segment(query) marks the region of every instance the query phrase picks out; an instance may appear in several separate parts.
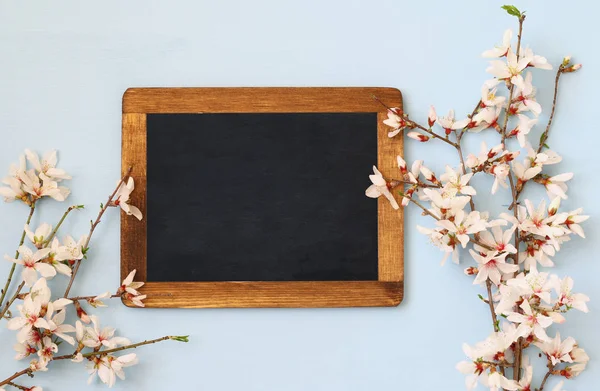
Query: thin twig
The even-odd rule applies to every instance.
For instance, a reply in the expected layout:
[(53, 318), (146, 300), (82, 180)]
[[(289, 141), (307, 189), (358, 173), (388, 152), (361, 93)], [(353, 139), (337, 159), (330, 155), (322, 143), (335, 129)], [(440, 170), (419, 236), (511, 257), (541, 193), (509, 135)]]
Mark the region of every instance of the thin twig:
[(551, 112), (546, 128), (544, 132), (540, 138), (540, 143), (537, 150), (537, 154), (541, 152), (548, 138), (550, 129), (552, 124), (555, 112), (557, 99), (558, 89), (560, 77), (562, 74), (564, 68), (562, 64), (561, 64), (555, 78), (554, 92)]
[(13, 302), (17, 299), (21, 291), (25, 285), (25, 281), (21, 282), (17, 288), (17, 289), (13, 296), (7, 301), (5, 306), (3, 310), (0, 313), (0, 319), (4, 318), (4, 317), (8, 311)]
[(547, 368), (549, 368), (548, 372), (545, 375), (543, 379), (540, 387), (538, 390), (538, 391), (542, 391), (544, 388), (547, 381), (552, 374), (552, 373), (554, 366), (550, 366)]
[[(10, 270), (9, 275), (1, 295), (0, 298), (0, 309), (3, 303), (6, 296), (16, 268), (16, 263), (13, 263)], [(26, 234), (26, 230), (23, 230), (20, 241), (15, 254), (15, 259), (18, 259), (19, 255), (19, 248), (23, 245), (25, 238)], [(30, 206), (30, 211), (25, 225), (29, 225), (35, 210), (35, 201), (33, 201)], [(0, 314), (0, 320), (4, 315), (5, 311), (3, 311), (1, 316)]]
[(13, 380), (23, 375), (32, 373), (32, 369), (28, 368), (21, 371), (17, 372), (8, 378), (0, 382), (0, 387), (7, 384), (11, 383), (12, 381)]
[[(95, 296), (83, 296), (69, 297), (66, 299), (73, 301), (78, 301), (91, 300), (98, 296), (97, 295)], [(118, 298), (122, 296), (121, 294), (113, 294), (113, 295), (103, 298), (106, 299)]]
[[(85, 358), (96, 356), (104, 355), (130, 349), (133, 349), (142, 346), (152, 344), (171, 339), (174, 337), (170, 336), (166, 336), (159, 338), (145, 341), (134, 344), (124, 346), (116, 348), (100, 351), (96, 351), (83, 354), (81, 355)], [(75, 356), (72, 354), (70, 355), (66, 355), (54, 357), (52, 361), (67, 359), (71, 359)]]
[(82, 209), (84, 205), (71, 205), (65, 212), (57, 224), (54, 229), (48, 237), (43, 243), (47, 246), (52, 240), (55, 236), (61, 226), (70, 212), (75, 209)]
[[(134, 167), (129, 167), (126, 173), (122, 178), (117, 185), (115, 189), (101, 209), (95, 221), (91, 225), (85, 244), (83, 246), (84, 250), (88, 248), (90, 241), (95, 229), (100, 222), (103, 215), (107, 209), (112, 203), (114, 197), (121, 186), (129, 177), (133, 168)], [(68, 285), (63, 296), (65, 299), (68, 295), (72, 286), (81, 264), (81, 259), (77, 260), (72, 272)]]
[(493, 302), (493, 297), (491, 289), (491, 281), (487, 278), (486, 282), (488, 297), (488, 303), (490, 310), (493, 323), (493, 327), (495, 332), (499, 332), (500, 331), (496, 314)]

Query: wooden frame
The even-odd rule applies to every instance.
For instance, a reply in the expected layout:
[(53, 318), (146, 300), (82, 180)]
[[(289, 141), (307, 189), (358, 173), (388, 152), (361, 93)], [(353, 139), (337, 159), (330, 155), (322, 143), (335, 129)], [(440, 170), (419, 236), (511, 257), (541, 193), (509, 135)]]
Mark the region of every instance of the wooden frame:
[[(122, 165), (123, 175), (132, 165), (136, 188), (131, 197), (131, 202), (139, 207), (145, 216), (146, 208), (146, 115), (150, 113), (262, 113), (288, 112), (378, 112), (378, 151), (377, 166), (385, 177), (397, 177), (396, 156), (403, 153), (403, 137), (387, 138), (388, 128), (381, 123), (387, 116), (386, 109), (373, 99), (373, 94), (391, 107), (402, 107), (401, 93), (396, 88), (355, 88), (133, 88), (126, 91), (123, 97), (122, 140)], [(403, 212), (392, 208), (383, 196), (378, 201), (378, 281), (256, 282), (148, 282), (140, 291), (148, 296), (145, 302), (147, 307), (207, 308), (212, 307), (331, 307), (396, 306), (402, 301), (404, 276), (403, 249)], [(136, 280), (146, 281), (146, 220), (139, 221), (123, 214), (121, 221), (121, 278), (127, 276), (133, 269), (137, 269)], [(123, 301), (131, 307), (131, 302)]]

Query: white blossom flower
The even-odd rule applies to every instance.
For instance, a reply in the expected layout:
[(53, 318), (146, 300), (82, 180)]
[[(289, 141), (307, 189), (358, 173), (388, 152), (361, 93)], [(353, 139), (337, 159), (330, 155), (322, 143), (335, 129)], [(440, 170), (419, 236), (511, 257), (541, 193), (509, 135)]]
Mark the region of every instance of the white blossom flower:
[(79, 260), (83, 259), (85, 249), (83, 248), (86, 243), (87, 239), (87, 235), (82, 235), (77, 243), (70, 235), (67, 235), (64, 240), (62, 246), (58, 247), (58, 250), (55, 256), (55, 260), (65, 260), (70, 261)]
[(47, 360), (35, 360), (35, 359), (30, 362), (29, 369), (33, 372), (37, 372), (39, 371), (44, 372), (48, 370), (47, 366), (48, 362)]
[(402, 116), (401, 110), (398, 108), (392, 108), (387, 111), (388, 118), (382, 122), (393, 129), (392, 131), (388, 132), (388, 137), (392, 138), (401, 132), (406, 126), (406, 122)]
[(512, 165), (513, 171), (517, 177), (517, 181), (516, 188), (520, 191), (525, 183), (539, 174), (542, 170), (542, 166), (538, 165), (531, 167), (529, 165), (531, 161), (527, 160), (522, 165), (520, 162), (514, 161)]
[(446, 172), (440, 176), (441, 182), (445, 184), (443, 188), (444, 194), (450, 197), (455, 197), (458, 193), (472, 196), (476, 194), (475, 190), (472, 186), (468, 186), (469, 181), (472, 177), (473, 173), (462, 174), (462, 167), (461, 165), (457, 171), (453, 170), (450, 166), (446, 165)]
[(491, 233), (487, 231), (480, 232), (480, 236), (482, 243), (494, 248), (498, 253), (502, 252), (506, 252), (512, 254), (516, 253), (517, 251), (513, 244), (511, 242), (512, 237), (516, 227), (510, 228), (503, 232), (501, 226), (495, 226), (491, 228)]
[[(537, 102), (535, 98), (536, 94), (536, 90), (532, 83), (532, 72), (527, 72), (525, 77), (523, 86), (516, 88), (514, 94), (514, 99), (516, 103), (516, 113), (526, 112), (529, 111), (537, 117), (541, 114), (542, 110), (541, 105)], [(511, 109), (515, 107), (515, 106), (511, 106)]]
[(116, 194), (114, 203), (116, 206), (120, 206), (123, 211), (128, 215), (132, 215), (138, 219), (138, 220), (142, 220), (143, 217), (141, 211), (136, 207), (128, 203), (130, 196), (134, 189), (134, 179), (130, 176), (126, 183), (121, 183), (121, 184)]
[(101, 381), (110, 387), (114, 386), (117, 377), (124, 381), (125, 377), (123, 368), (137, 364), (138, 361), (135, 353), (132, 353), (118, 357), (110, 355), (104, 356), (100, 358), (95, 358), (94, 361), (88, 364), (88, 371), (91, 375), (88, 381), (88, 385), (93, 379), (96, 372)]
[(437, 225), (447, 230), (455, 236), (461, 244), (463, 248), (465, 248), (470, 239), (470, 235), (486, 230), (486, 225), (484, 220), (482, 220), (478, 211), (473, 211), (468, 214), (466, 214), (464, 210), (459, 210), (457, 212), (452, 220), (440, 220), (436, 222)]
[(57, 182), (52, 180), (44, 174), (40, 172), (39, 176), (34, 173), (32, 169), (25, 174), (27, 174), (23, 179), (23, 189), (36, 198), (40, 198), (48, 196), (58, 201), (64, 201), (70, 193), (69, 189), (63, 186), (58, 186)]
[(540, 69), (546, 70), (550, 70), (554, 67), (547, 61), (547, 59), (541, 56), (534, 54), (532, 49), (528, 47), (523, 49), (522, 56), (530, 59), (528, 66), (533, 67)]
[(478, 273), (473, 283), (474, 284), (479, 284), (483, 283), (489, 279), (491, 281), (496, 285), (500, 285), (502, 274), (513, 273), (518, 270), (518, 265), (506, 263), (506, 257), (507, 253), (499, 254), (494, 251), (490, 251), (486, 253), (481, 252), (477, 252), (470, 248), (469, 252), (478, 264)]
[(17, 178), (13, 177), (7, 177), (2, 180), (2, 184), (8, 185), (8, 187), (0, 186), (0, 195), (4, 198), (5, 202), (11, 202), (15, 200), (19, 200), (26, 201), (27, 199), (28, 193), (23, 189), (22, 184)]
[(92, 315), (90, 317), (94, 327), (86, 327), (86, 338), (81, 342), (86, 346), (92, 348), (97, 348), (103, 346), (109, 349), (111, 349), (119, 345), (127, 345), (131, 343), (128, 339), (121, 337), (114, 337), (115, 329), (110, 327), (105, 327), (100, 330), (99, 322), (96, 316)]
[(14, 259), (5, 254), (5, 259), (16, 264), (23, 265), (22, 279), (30, 288), (38, 279), (38, 271), (44, 278), (51, 278), (56, 275), (56, 270), (48, 264), (40, 261), (47, 257), (51, 250), (48, 248), (37, 250), (34, 254), (32, 250), (25, 246), (20, 246), (19, 251), (21, 258), (19, 259)]
[(506, 182), (507, 178), (510, 173), (510, 169), (509, 165), (505, 163), (497, 164), (491, 166), (489, 173), (494, 176), (494, 182), (492, 186), (491, 193), (494, 194), (496, 193), (499, 186), (506, 188), (508, 187), (508, 183)]
[(64, 323), (66, 316), (66, 310), (62, 309), (55, 313), (54, 315), (53, 306), (49, 306), (49, 310), (46, 317), (48, 324), (48, 331), (72, 345), (74, 345), (75, 341), (73, 337), (66, 334), (67, 333), (72, 333), (76, 331), (75, 327), (69, 324)]
[(27, 223), (24, 227), (24, 229), (29, 240), (39, 249), (44, 247), (44, 243), (50, 235), (52, 231), (52, 226), (46, 223), (42, 223), (33, 233)]
[(484, 83), (481, 89), (481, 100), (483, 107), (487, 107), (502, 106), (505, 101), (506, 101), (506, 97), (497, 95), (497, 87), (491, 87), (489, 83)]
[(503, 41), (501, 45), (496, 46), (492, 49), (484, 51), (481, 56), (488, 58), (497, 58), (501, 57), (506, 56), (510, 48), (513, 34), (512, 30), (509, 29), (505, 31), (503, 37)]
[(527, 67), (532, 58), (523, 56), (518, 60), (515, 53), (510, 50), (508, 52), (506, 61), (498, 60), (494, 60), (490, 62), (491, 65), (485, 70), (500, 80), (506, 80), (518, 87), (523, 87), (524, 84), (524, 80), (521, 74), (523, 70)]
[(468, 204), (471, 197), (467, 196), (444, 197), (440, 190), (437, 189), (425, 188), (423, 192), (427, 200), (430, 200), (432, 208), (428, 211), (440, 219), (446, 219), (450, 216), (455, 216), (460, 211), (464, 210), (465, 206)]
[(29, 344), (28, 342), (24, 342), (22, 343), (18, 343), (13, 346), (14, 349), (17, 353), (15, 357), (15, 360), (21, 360), (33, 354), (37, 354), (37, 349)]
[(388, 184), (379, 171), (374, 165), (373, 167), (374, 174), (368, 176), (373, 184), (367, 189), (365, 193), (367, 197), (373, 198), (377, 198), (383, 195), (387, 198), (394, 209), (399, 209), (399, 205), (390, 191)]
[(72, 272), (71, 268), (68, 264), (74, 261), (70, 259), (66, 260), (61, 259), (58, 254), (61, 250), (65, 255), (66, 250), (64, 246), (61, 246), (56, 236), (52, 241), (50, 248), (51, 250), (48, 259), (57, 272), (67, 276), (71, 276)]
[(545, 328), (549, 327), (553, 322), (552, 318), (533, 311), (528, 301), (526, 300), (519, 306), (523, 310), (523, 314), (515, 312), (509, 313), (507, 319), (512, 322), (519, 323), (517, 330), (520, 337), (528, 337), (532, 332), (540, 341), (549, 341), (550, 339), (546, 333)]
[(585, 234), (582, 227), (578, 224), (590, 218), (586, 215), (580, 215), (583, 211), (582, 207), (575, 210), (567, 213), (561, 213), (560, 215), (556, 215), (554, 219), (554, 223), (559, 224), (565, 225), (567, 229), (571, 232), (576, 234), (585, 239)]
[(445, 117), (438, 117), (437, 121), (440, 126), (445, 130), (446, 135), (450, 135), (452, 131), (465, 128), (469, 124), (470, 120), (468, 118), (461, 120), (456, 120), (455, 117), (454, 110), (451, 109)]
[(37, 154), (26, 148), (25, 152), (27, 159), (33, 166), (38, 173), (42, 173), (48, 177), (54, 180), (59, 181), (65, 179), (72, 179), (69, 175), (66, 174), (65, 170), (56, 168), (57, 160), (57, 151), (53, 150), (48, 152), (43, 156), (41, 160)]
[(101, 300), (111, 297), (111, 293), (107, 291), (93, 298), (88, 300), (88, 303), (94, 307), (94, 308), (103, 307), (107, 307), (107, 305)]
[(561, 280), (554, 276), (552, 277), (551, 284), (558, 296), (557, 304), (560, 306), (566, 305), (567, 309), (574, 308), (586, 313), (589, 311), (586, 303), (590, 300), (587, 295), (579, 293), (573, 294), (572, 289), (574, 283), (572, 277), (566, 277)]
[(552, 224), (555, 217), (546, 215), (546, 201), (543, 199), (537, 209), (534, 206), (530, 200), (526, 199), (525, 201), (526, 209), (528, 214), (524, 221), (520, 225), (520, 229), (543, 237), (553, 237), (560, 236), (565, 233), (563, 229)]
[(24, 304), (16, 306), (22, 316), (13, 318), (8, 321), (7, 326), (10, 330), (19, 330), (17, 336), (17, 340), (20, 344), (26, 341), (29, 333), (33, 327), (42, 328), (48, 328), (49, 326), (47, 322), (40, 313), (41, 311), (41, 307), (39, 301), (33, 300), (30, 296), (26, 296), (23, 303)]
[(516, 136), (521, 147), (525, 147), (527, 143), (526, 135), (528, 135), (534, 125), (539, 121), (536, 117), (532, 119), (527, 116), (522, 114), (517, 114), (519, 121), (516, 127), (510, 132), (509, 131), (509, 136)]
[(543, 301), (549, 304), (551, 301), (551, 295), (552, 283), (548, 279), (548, 273), (541, 273), (536, 270), (533, 270), (526, 275), (522, 273), (507, 282), (507, 286), (515, 287), (518, 291), (520, 296), (526, 296), (529, 298), (535, 296), (539, 298)]
[(535, 181), (544, 185), (547, 191), (548, 197), (552, 199), (558, 196), (563, 199), (567, 199), (568, 197), (566, 194), (568, 187), (565, 182), (573, 178), (574, 173), (562, 173), (564, 174), (555, 175), (551, 177), (545, 176)]
[(548, 341), (533, 342), (547, 357), (552, 363), (553, 366), (563, 362), (573, 363), (573, 360), (570, 354), (576, 346), (576, 341), (571, 337), (566, 338), (564, 341), (561, 341), (560, 333), (557, 331), (555, 338)]
[(58, 346), (53, 342), (51, 338), (44, 336), (42, 346), (37, 353), (39, 357), (40, 361), (44, 361), (48, 362), (51, 361), (54, 355), (58, 350)]

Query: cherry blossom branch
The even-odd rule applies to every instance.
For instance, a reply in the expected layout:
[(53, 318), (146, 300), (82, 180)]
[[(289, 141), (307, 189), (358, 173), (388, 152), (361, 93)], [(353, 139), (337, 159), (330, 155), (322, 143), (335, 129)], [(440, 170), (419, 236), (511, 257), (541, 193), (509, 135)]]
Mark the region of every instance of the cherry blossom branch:
[(545, 131), (541, 134), (540, 141), (537, 151), (537, 154), (541, 152), (548, 138), (549, 133), (553, 120), (555, 112), (556, 107), (558, 90), (560, 77), (564, 70), (563, 64), (561, 64), (556, 74), (555, 80), (553, 100), (551, 111)]
[[(141, 346), (152, 344), (167, 340), (172, 340), (180, 342), (189, 342), (188, 336), (166, 336), (159, 338), (145, 341), (112, 349), (100, 351), (96, 351), (83, 354), (81, 355), (85, 358), (104, 355), (130, 349), (134, 349)], [(8, 378), (0, 382), (0, 387), (12, 383), (13, 380), (21, 376), (26, 375), (33, 376), (33, 372), (31, 368), (27, 368), (14, 374)], [(52, 361), (55, 361), (68, 359), (72, 359), (77, 354), (68, 354), (70, 355), (57, 356), (52, 358)]]
[[(415, 200), (411, 197), (408, 197), (404, 196), (409, 199), (409, 201), (413, 203), (422, 209), (425, 214), (430, 216), (435, 219), (435, 220), (440, 221), (441, 219), (432, 213), (423, 205), (419, 202)], [(494, 250), (494, 248), (471, 237), (469, 237), (469, 241), (480, 246), (489, 250)]]
[[(539, 145), (537, 149), (537, 153), (540, 153), (545, 145), (549, 135), (555, 112), (557, 103), (557, 99), (559, 88), (559, 81), (561, 76), (565, 71), (565, 65), (561, 64), (556, 74), (554, 86), (554, 91), (552, 107), (550, 116), (545, 130), (540, 137), (540, 141)], [(530, 181), (526, 181), (521, 188), (517, 193), (516, 199), (517, 200), (522, 193), (526, 185)], [(509, 210), (514, 208), (516, 205), (516, 200), (515, 202), (510, 206)]]
[[(83, 296), (69, 297), (66, 299), (73, 301), (84, 301), (91, 300), (99, 296), (97, 295), (95, 296)], [(104, 299), (107, 299), (118, 298), (122, 296), (122, 294), (113, 294), (113, 295), (106, 297), (102, 298)]]
[(536, 390), (538, 391), (542, 391), (544, 388), (547, 381), (552, 374), (552, 372), (554, 368), (554, 366), (549, 365), (548, 367), (548, 371), (545, 375), (543, 379), (540, 388)]
[(3, 310), (0, 313), (0, 319), (4, 318), (4, 317), (8, 311), (13, 302), (17, 299), (21, 291), (25, 285), (25, 281), (24, 281), (22, 282), (21, 282), (16, 291), (14, 295), (7, 301), (5, 306)]
[(458, 147), (457, 143), (453, 142), (447, 138), (442, 136), (423, 126), (411, 120), (407, 120), (407, 125), (409, 126), (418, 128), (427, 133), (431, 135), (433, 139), (438, 139), (454, 147), (454, 148), (458, 148)]
[(57, 224), (54, 229), (48, 237), (43, 243), (46, 246), (50, 243), (55, 236), (61, 226), (70, 212), (75, 209), (83, 209), (85, 205), (71, 205), (65, 212)]
[(21, 371), (17, 372), (8, 378), (3, 381), (0, 382), (0, 387), (4, 385), (6, 385), (10, 383), (15, 379), (26, 374), (32, 376), (32, 372), (34, 372), (29, 368), (28, 368)]
[(30, 390), (32, 388), (30, 388), (16, 384), (12, 382), (10, 382), (6, 384), (8, 385), (21, 390), (26, 391)]
[(495, 332), (499, 332), (500, 331), (499, 324), (496, 313), (495, 314), (495, 309), (493, 301), (493, 297), (491, 289), (491, 281), (487, 278), (486, 282), (488, 298), (487, 302), (489, 306), (492, 319), (493, 323), (493, 327)]
[(443, 187), (439, 184), (427, 184), (420, 181), (417, 182), (417, 183), (409, 181), (403, 180), (393, 179), (386, 181), (391, 184), (389, 185), (393, 188), (394, 188), (402, 184), (417, 186), (423, 188), (440, 188)]
[[(181, 342), (188, 342), (188, 336), (163, 336), (165, 337), (158, 338), (120, 347), (101, 351), (96, 351), (83, 354), (81, 355), (85, 358), (96, 356), (104, 355), (121, 351), (125, 350), (134, 349), (141, 346), (152, 344), (167, 340), (173, 340)], [(52, 358), (55, 360), (71, 359), (75, 356), (72, 354), (70, 355), (65, 355)]]
[[(11, 283), (16, 267), (16, 263), (13, 263), (10, 270), (6, 283), (0, 297), (0, 308), (1, 308)], [(23, 230), (20, 241), (15, 254), (15, 259), (18, 259), (19, 255), (19, 247), (23, 245), (25, 238), (26, 234), (26, 230)], [(35, 210), (35, 201), (33, 201), (30, 206), (30, 210), (26, 222), (27, 225), (29, 225)], [(3, 311), (0, 316), (0, 319), (2, 319), (6, 311)]]
[[(114, 197), (121, 186), (129, 177), (133, 168), (134, 167), (129, 167), (126, 173), (119, 182), (113, 192), (108, 198), (107, 202), (103, 206), (100, 211), (95, 221), (91, 223), (90, 231), (89, 232), (85, 243), (83, 246), (83, 252), (88, 248), (90, 241), (95, 229), (100, 222), (103, 215), (107, 209), (112, 203)], [(65, 291), (64, 295), (65, 299), (68, 295), (72, 286), (81, 264), (82, 259), (77, 260), (72, 272), (69, 282)]]

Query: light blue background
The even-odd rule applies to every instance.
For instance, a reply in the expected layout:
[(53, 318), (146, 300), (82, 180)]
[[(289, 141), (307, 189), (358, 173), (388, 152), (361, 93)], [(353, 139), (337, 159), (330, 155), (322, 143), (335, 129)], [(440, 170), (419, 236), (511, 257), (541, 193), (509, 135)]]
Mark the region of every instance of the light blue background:
[[(0, 4), (0, 169), (3, 173), (25, 147), (37, 150), (60, 149), (60, 163), (74, 178), (69, 184), (74, 192), (65, 205), (47, 201), (33, 222), (55, 222), (68, 204), (85, 203), (89, 209), (71, 215), (63, 231), (79, 235), (88, 231), (88, 223), (113, 186), (120, 173), (121, 99), (124, 89), (134, 86), (390, 86), (403, 90), (406, 111), (424, 121), (430, 103), (441, 113), (452, 107), (463, 117), (477, 102), (487, 63), (478, 55), (500, 41), (506, 27), (516, 28), (516, 20), (499, 9), (504, 1), (383, 1), (264, 1), (78, 1), (28, 2), (3, 0)], [(412, 209), (406, 216), (405, 300), (398, 308), (333, 309), (130, 310), (117, 302), (99, 311), (104, 324), (117, 326), (120, 334), (139, 340), (170, 334), (191, 334), (189, 345), (170, 342), (139, 349), (140, 365), (127, 371), (128, 380), (115, 389), (166, 390), (176, 389), (205, 390), (463, 390), (463, 376), (453, 368), (463, 358), (461, 343), (481, 340), (492, 330), (487, 307), (476, 298), (480, 292), (456, 265), (439, 266), (440, 253), (413, 229), (415, 224), (431, 224)], [(522, 1), (517, 5), (529, 12), (523, 40), (556, 65), (566, 53), (585, 65), (581, 72), (564, 77), (556, 121), (548, 143), (566, 158), (553, 172), (576, 171), (566, 208), (582, 206), (593, 217), (585, 226), (588, 240), (573, 239), (557, 258), (557, 273), (575, 278), (575, 289), (591, 296), (590, 314), (572, 313), (560, 330), (577, 338), (592, 358), (588, 371), (565, 386), (570, 391), (596, 389), (599, 376), (600, 276), (597, 190), (598, 125), (596, 116), (600, 74), (600, 57), (595, 40), (599, 33), (596, 5), (591, 2)], [(72, 292), (92, 295), (116, 286), (119, 276), (119, 213), (112, 209), (96, 232), (90, 255)], [(53, 370), (23, 383), (43, 385), (45, 390), (84, 390), (87, 376), (81, 365), (55, 362)], [(23, 204), (1, 204), (0, 252), (13, 254), (28, 209)], [(407, 160), (423, 157), (435, 169), (447, 161), (456, 164), (455, 154), (444, 145), (407, 143)], [(26, 364), (12, 362), (13, 351), (3, 349), (13, 341), (13, 333), (0, 331), (1, 379)], [(554, 72), (537, 71), (541, 104), (548, 108)], [(488, 192), (491, 182), (486, 178), (476, 183), (482, 194)], [(467, 144), (478, 149), (476, 137), (467, 136)], [(7, 275), (8, 262), (0, 268), (0, 277)], [(498, 137), (490, 132), (485, 136), (492, 143)], [(104, 389), (97, 382), (90, 389)], [(500, 202), (507, 203), (507, 191)]]

